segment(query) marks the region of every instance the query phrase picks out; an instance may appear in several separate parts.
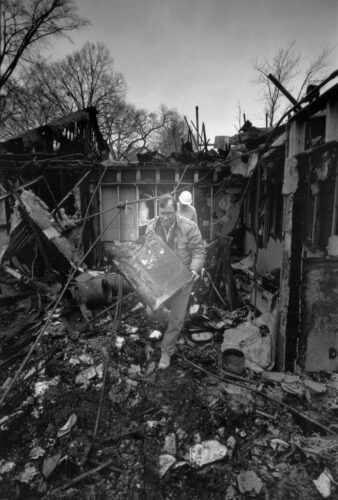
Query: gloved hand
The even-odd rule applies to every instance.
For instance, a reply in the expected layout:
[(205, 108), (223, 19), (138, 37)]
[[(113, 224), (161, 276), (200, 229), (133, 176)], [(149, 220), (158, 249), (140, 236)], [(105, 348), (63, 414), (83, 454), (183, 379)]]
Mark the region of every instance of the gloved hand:
[(191, 273), (193, 277), (193, 282), (195, 282), (199, 279), (199, 275), (195, 270), (191, 270)]

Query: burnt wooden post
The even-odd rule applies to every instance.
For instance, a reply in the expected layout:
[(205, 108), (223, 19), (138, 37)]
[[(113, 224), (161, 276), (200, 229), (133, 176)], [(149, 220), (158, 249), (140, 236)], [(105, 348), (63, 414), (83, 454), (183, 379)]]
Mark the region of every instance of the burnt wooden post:
[(227, 235), (217, 234), (218, 250), (218, 260), (216, 268), (213, 277), (214, 285), (211, 284), (212, 288), (210, 288), (209, 299), (210, 301), (214, 295), (215, 290), (213, 288), (214, 286), (219, 289), (222, 282), (223, 282), (226, 294), (226, 298), (229, 310), (233, 310), (234, 304), (233, 282), (232, 277), (231, 258), (230, 260), (231, 243), (233, 238)]
[(225, 235), (216, 235), (219, 241), (220, 257), (222, 260), (223, 265), (222, 268), (222, 278), (225, 286), (227, 299), (229, 305), (229, 309), (233, 310), (234, 305), (233, 282), (232, 277), (231, 258), (231, 243), (233, 239), (232, 237)]

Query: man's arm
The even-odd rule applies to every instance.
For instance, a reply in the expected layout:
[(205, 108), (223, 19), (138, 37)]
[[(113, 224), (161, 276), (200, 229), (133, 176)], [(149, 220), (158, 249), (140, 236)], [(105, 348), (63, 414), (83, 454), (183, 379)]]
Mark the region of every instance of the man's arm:
[(190, 270), (198, 273), (202, 269), (205, 259), (205, 249), (201, 234), (199, 229), (197, 225), (192, 224), (189, 228), (188, 241), (188, 248), (191, 253), (191, 257)]

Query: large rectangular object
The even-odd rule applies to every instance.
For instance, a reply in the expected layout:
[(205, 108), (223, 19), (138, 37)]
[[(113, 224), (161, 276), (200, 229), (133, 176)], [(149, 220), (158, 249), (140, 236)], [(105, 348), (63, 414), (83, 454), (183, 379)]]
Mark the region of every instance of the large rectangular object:
[(328, 371), (338, 372), (338, 310), (337, 306), (338, 298), (338, 260), (326, 258), (308, 258), (303, 261), (302, 305), (301, 326), (301, 334), (299, 346), (300, 356), (299, 363), (308, 371), (319, 371), (323, 370)]
[(133, 242), (114, 242), (109, 249), (115, 264), (120, 271), (132, 286), (151, 309), (155, 310), (161, 307), (181, 289), (192, 281), (192, 277), (190, 272), (171, 249), (154, 233), (150, 233), (145, 236), (145, 240), (144, 244), (140, 244)]

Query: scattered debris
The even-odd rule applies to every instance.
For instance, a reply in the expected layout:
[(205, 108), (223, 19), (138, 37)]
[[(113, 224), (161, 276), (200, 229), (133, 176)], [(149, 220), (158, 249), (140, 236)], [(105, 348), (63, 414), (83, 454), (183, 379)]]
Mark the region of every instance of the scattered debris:
[(222, 445), (219, 441), (215, 440), (210, 440), (195, 444), (190, 448), (189, 453), (189, 459), (190, 463), (199, 467), (209, 464), (213, 463), (226, 457), (228, 450), (226, 446)]
[(331, 473), (327, 470), (325, 470), (325, 471), (321, 473), (319, 477), (317, 479), (313, 480), (313, 482), (318, 491), (324, 499), (325, 498), (329, 498), (331, 495), (331, 484), (333, 479)]
[(95, 378), (97, 374), (95, 368), (92, 366), (84, 370), (77, 375), (75, 380), (75, 384), (80, 385), (87, 386), (90, 382), (91, 379)]
[(264, 486), (262, 481), (253, 470), (248, 470), (237, 475), (237, 480), (238, 486), (240, 493), (244, 494), (249, 493), (255, 493), (258, 495), (260, 494)]
[(159, 476), (162, 478), (168, 471), (173, 465), (176, 461), (176, 458), (174, 457), (170, 454), (167, 453), (165, 454), (160, 455), (159, 460)]
[(58, 438), (62, 437), (69, 433), (72, 428), (76, 425), (77, 420), (77, 416), (74, 412), (69, 418), (63, 427), (58, 430), (57, 435)]
[[(159, 373), (157, 368), (167, 312), (162, 308), (150, 315), (137, 296), (125, 295), (119, 304), (121, 320), (114, 322), (112, 312), (119, 310), (111, 301), (114, 287), (109, 288), (108, 301), (91, 309), (87, 318), (80, 314), (76, 301), (62, 300), (51, 316), (47, 327), (21, 374), (12, 386), (22, 358), (39, 335), (55, 298), (30, 290), (30, 313), (26, 313), (27, 297), (17, 297), (8, 308), (1, 347), (5, 353), (0, 390), (0, 396), (10, 389), (1, 409), (0, 426), (5, 442), (0, 463), (0, 497), (10, 498), (15, 487), (21, 497), (66, 494), (87, 498), (92, 487), (96, 496), (112, 496), (118, 500), (143, 497), (155, 500), (157, 491), (165, 491), (167, 498), (179, 498), (182, 490), (187, 500), (200, 499), (201, 487), (206, 488), (209, 495), (234, 500), (241, 496), (267, 496), (278, 499), (280, 487), (289, 494), (291, 485), (301, 483), (308, 499), (336, 491), (336, 465), (327, 476), (323, 465), (337, 464), (338, 386), (334, 376), (279, 373), (271, 371), (274, 354), (274, 316), (267, 315), (253, 319), (252, 307), (248, 304), (232, 311), (222, 309), (209, 301), (210, 284), (206, 277), (195, 284), (189, 310), (177, 351), (167, 372)], [(82, 283), (98, 283), (110, 270), (81, 273), (89, 278)]]

